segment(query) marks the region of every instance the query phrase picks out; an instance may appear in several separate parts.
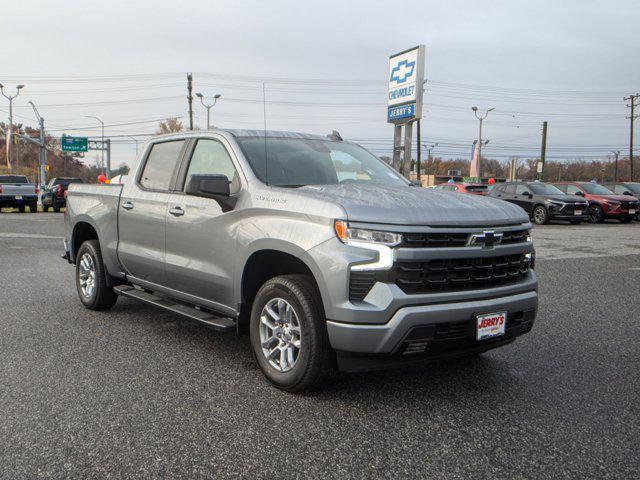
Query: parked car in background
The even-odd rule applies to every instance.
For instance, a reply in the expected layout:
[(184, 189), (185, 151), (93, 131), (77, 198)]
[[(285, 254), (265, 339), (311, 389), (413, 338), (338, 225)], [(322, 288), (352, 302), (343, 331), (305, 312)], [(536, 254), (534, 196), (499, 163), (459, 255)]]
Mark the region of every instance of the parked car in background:
[(73, 183), (83, 183), (81, 179), (77, 178), (62, 177), (58, 177), (50, 180), (50, 181), (43, 189), (41, 199), (43, 209), (46, 213), (51, 207), (56, 213), (66, 206), (66, 197), (65, 193), (67, 190), (69, 185)]
[(637, 199), (624, 195), (617, 195), (607, 188), (594, 182), (558, 182), (553, 184), (564, 192), (571, 195), (577, 195), (585, 198), (589, 203), (589, 208), (588, 215), (590, 223), (600, 223), (607, 219), (617, 219), (623, 223), (630, 223), (639, 211), (640, 203)]
[(438, 190), (450, 191), (454, 191), (460, 193), (465, 193), (477, 195), (488, 195), (489, 190), (487, 185), (482, 184), (478, 183), (445, 183), (437, 185), (434, 188)]
[(561, 220), (568, 221), (573, 224), (578, 224), (588, 219), (588, 202), (579, 196), (566, 194), (556, 187), (548, 183), (538, 182), (506, 182), (495, 186), (491, 191), (490, 195), (520, 206), (525, 210), (536, 224), (545, 224), (552, 220)]
[(17, 208), (22, 214), (27, 206), (32, 213), (37, 212), (38, 194), (38, 189), (37, 185), (30, 183), (27, 177), (23, 175), (0, 175), (0, 212), (2, 208)]
[[(640, 182), (618, 182), (616, 183), (608, 183), (602, 184), (618, 195), (623, 195), (632, 196), (639, 200), (640, 200)], [(636, 219), (640, 221), (640, 209), (636, 214)]]
[(150, 303), (218, 330), (248, 333), (258, 367), (273, 384), (288, 391), (307, 390), (334, 367), (352, 371), (476, 354), (509, 343), (532, 329), (537, 311), (537, 284), (530, 218), (518, 207), (489, 197), (455, 195), (416, 187), (359, 145), (331, 137), (289, 132), (206, 130), (159, 136), (148, 142), (123, 185), (70, 185), (66, 212), (65, 258), (76, 265), (76, 284), (80, 301), (89, 309), (104, 310), (113, 306), (119, 295)]

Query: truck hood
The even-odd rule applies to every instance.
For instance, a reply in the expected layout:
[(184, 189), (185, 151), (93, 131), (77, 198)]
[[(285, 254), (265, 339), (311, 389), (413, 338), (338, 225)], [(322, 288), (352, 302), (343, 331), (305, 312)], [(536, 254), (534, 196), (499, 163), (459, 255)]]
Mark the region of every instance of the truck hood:
[(461, 194), (417, 187), (389, 187), (373, 185), (345, 184), (343, 185), (307, 186), (298, 189), (297, 193), (337, 203), (344, 209), (349, 221), (403, 225), (450, 226), (485, 226), (527, 223), (530, 219), (523, 209), (518, 206), (501, 200), (483, 196)]

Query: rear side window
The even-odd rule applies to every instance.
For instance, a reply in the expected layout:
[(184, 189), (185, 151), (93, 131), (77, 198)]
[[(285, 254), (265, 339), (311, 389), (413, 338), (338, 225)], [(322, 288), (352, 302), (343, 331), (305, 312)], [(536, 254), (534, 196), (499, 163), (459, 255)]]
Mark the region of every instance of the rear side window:
[(184, 140), (157, 143), (153, 145), (149, 154), (139, 181), (140, 185), (146, 189), (153, 190), (168, 191), (170, 186), (174, 171), (184, 144)]
[(516, 186), (514, 185), (507, 185), (503, 187), (502, 186), (502, 191), (506, 193), (513, 194), (515, 194), (516, 190)]
[(20, 175), (0, 175), (0, 183), (8, 183), (23, 184), (27, 184), (28, 180), (26, 176)]

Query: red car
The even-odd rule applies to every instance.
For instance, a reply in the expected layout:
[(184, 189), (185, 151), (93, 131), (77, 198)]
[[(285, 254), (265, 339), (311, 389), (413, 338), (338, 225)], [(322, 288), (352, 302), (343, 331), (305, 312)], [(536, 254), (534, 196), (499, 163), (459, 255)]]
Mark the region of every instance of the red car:
[(565, 193), (581, 196), (589, 202), (588, 218), (591, 223), (600, 223), (607, 219), (617, 219), (623, 223), (630, 223), (636, 215), (640, 207), (640, 202), (632, 197), (621, 195), (616, 195), (612, 191), (601, 185), (593, 182), (558, 182), (553, 184)]
[(434, 189), (441, 190), (450, 191), (454, 191), (460, 193), (465, 193), (477, 195), (489, 195), (489, 190), (487, 185), (476, 183), (444, 183), (435, 186)]

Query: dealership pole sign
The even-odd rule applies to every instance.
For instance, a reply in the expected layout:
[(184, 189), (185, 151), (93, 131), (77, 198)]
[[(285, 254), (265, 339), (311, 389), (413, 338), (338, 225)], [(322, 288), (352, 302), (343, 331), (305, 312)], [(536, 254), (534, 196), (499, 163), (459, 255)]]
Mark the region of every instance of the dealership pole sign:
[(387, 122), (397, 124), (405, 124), (421, 118), (424, 76), (425, 54), (424, 44), (390, 56), (389, 61), (388, 88), (388, 99)]

